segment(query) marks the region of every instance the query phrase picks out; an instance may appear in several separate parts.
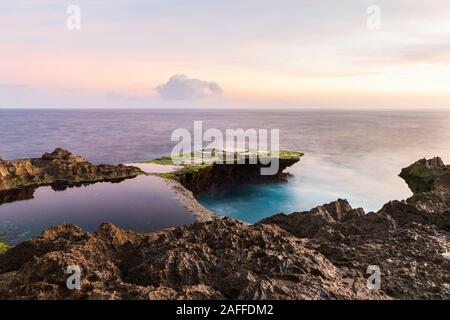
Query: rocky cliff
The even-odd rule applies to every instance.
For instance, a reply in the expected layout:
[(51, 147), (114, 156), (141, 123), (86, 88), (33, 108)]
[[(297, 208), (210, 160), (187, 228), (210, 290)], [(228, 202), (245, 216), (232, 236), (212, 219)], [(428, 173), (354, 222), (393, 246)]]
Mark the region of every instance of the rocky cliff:
[(90, 163), (82, 157), (74, 155), (63, 149), (57, 148), (51, 153), (45, 153), (41, 158), (37, 158), (13, 160), (0, 160), (0, 191), (20, 188), (28, 186), (32, 186), (57, 183), (77, 183), (92, 182), (118, 179), (136, 176), (143, 173), (140, 169), (121, 165), (116, 166), (112, 165), (94, 165)]
[[(448, 174), (445, 170), (432, 173), (437, 182), (426, 192), (421, 192), (404, 201), (390, 201), (378, 212), (365, 214), (363, 210), (351, 208), (347, 201), (339, 200), (305, 212), (273, 216), (253, 225), (242, 223), (230, 218), (219, 218), (212, 221), (145, 234), (122, 230), (110, 224), (103, 224), (96, 233), (88, 233), (75, 226), (68, 225), (51, 228), (32, 240), (22, 243), (0, 255), (0, 298), (111, 299), (212, 299), (216, 298), (239, 299), (450, 299), (450, 187)], [(66, 267), (77, 264), (82, 270), (81, 290), (69, 290), (66, 286)], [(381, 288), (377, 290), (367, 288), (367, 267), (377, 265), (381, 273)]]
[(429, 160), (425, 159), (418, 160), (418, 161), (407, 167), (402, 169), (400, 176), (405, 180), (412, 191), (416, 193), (431, 191), (439, 184), (439, 181), (443, 175), (445, 180), (445, 173), (450, 172), (450, 167), (444, 164), (442, 160), (438, 157)]
[(294, 157), (274, 159), (279, 164), (277, 172), (272, 175), (261, 175), (261, 168), (264, 166), (260, 163), (254, 164), (247, 163), (243, 164), (228, 164), (224, 163), (220, 164), (215, 163), (211, 164), (196, 166), (187, 166), (175, 173), (181, 183), (196, 196), (205, 192), (213, 192), (227, 186), (239, 185), (247, 183), (262, 183), (286, 181), (290, 174), (283, 171), (300, 160), (300, 156)]

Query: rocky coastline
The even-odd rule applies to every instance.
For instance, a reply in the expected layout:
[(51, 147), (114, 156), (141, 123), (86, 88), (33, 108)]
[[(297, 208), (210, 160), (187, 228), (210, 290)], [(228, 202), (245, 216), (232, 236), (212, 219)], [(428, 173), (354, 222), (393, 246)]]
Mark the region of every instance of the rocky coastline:
[[(200, 163), (186, 163), (181, 165), (177, 170), (170, 174), (163, 174), (162, 177), (171, 179), (179, 182), (196, 196), (206, 192), (214, 192), (224, 187), (249, 183), (256, 184), (278, 182), (286, 182), (290, 175), (285, 169), (297, 163), (304, 153), (286, 150), (281, 150), (276, 154), (263, 156), (255, 154), (241, 154), (237, 152), (233, 155), (234, 161), (228, 163), (222, 154), (220, 162), (216, 162), (216, 158), (212, 158), (208, 160), (204, 160)], [(275, 174), (267, 175), (261, 175), (262, 168), (267, 167), (272, 160), (278, 163)], [(167, 156), (147, 161), (148, 163), (163, 164), (172, 164), (172, 160)], [(190, 155), (187, 159), (191, 159), (194, 155)]]
[[(406, 200), (387, 202), (379, 212), (366, 213), (360, 208), (353, 208), (343, 199), (314, 208), (307, 212), (275, 215), (252, 225), (226, 217), (218, 217), (209, 221), (147, 233), (127, 231), (110, 224), (102, 224), (96, 233), (85, 232), (75, 225), (56, 226), (45, 231), (39, 236), (0, 253), (0, 299), (414, 299), (450, 299), (450, 172), (439, 158), (429, 160), (421, 160), (402, 170), (401, 174), (415, 194)], [(82, 270), (81, 290), (69, 290), (66, 285), (66, 268), (70, 265), (80, 266)], [(367, 287), (367, 268), (374, 265), (380, 268), (381, 286), (378, 290)]]
[(0, 192), (27, 187), (46, 185), (70, 184), (88, 183), (134, 177), (143, 173), (139, 168), (121, 165), (112, 165), (106, 164), (94, 165), (81, 156), (77, 156), (66, 150), (59, 148), (50, 153), (44, 153), (41, 158), (33, 158), (13, 160), (4, 160), (0, 159)]

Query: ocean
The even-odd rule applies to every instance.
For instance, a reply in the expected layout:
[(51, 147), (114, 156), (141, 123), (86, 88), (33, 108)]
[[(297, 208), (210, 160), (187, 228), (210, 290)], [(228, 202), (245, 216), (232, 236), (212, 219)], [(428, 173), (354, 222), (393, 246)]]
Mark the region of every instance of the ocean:
[(199, 198), (202, 204), (218, 213), (233, 216), (251, 223), (273, 213), (307, 210), (314, 206), (342, 198), (347, 199), (353, 207), (363, 207), (366, 211), (377, 210), (388, 200), (403, 199), (411, 195), (407, 185), (397, 176), (402, 168), (421, 158), (441, 156), (445, 162), (450, 163), (450, 112), (396, 111), (349, 111), (325, 110), (321, 111), (257, 110), (179, 110), (77, 109), (65, 110), (5, 109), (0, 111), (0, 158), (7, 159), (38, 156), (57, 147), (61, 147), (83, 156), (95, 163), (123, 163), (150, 159), (169, 153), (174, 145), (170, 140), (172, 131), (178, 128), (193, 129), (193, 121), (202, 120), (204, 128), (235, 129), (263, 128), (280, 130), (280, 148), (305, 152), (300, 162), (288, 169), (294, 176), (287, 184), (256, 186), (242, 186)]

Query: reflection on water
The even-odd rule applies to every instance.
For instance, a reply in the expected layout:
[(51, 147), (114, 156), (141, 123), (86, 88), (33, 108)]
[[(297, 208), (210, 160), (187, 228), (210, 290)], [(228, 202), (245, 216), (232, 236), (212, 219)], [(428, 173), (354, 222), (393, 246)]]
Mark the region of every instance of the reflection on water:
[(4, 191), (0, 191), (0, 205), (6, 203), (18, 201), (29, 200), (34, 198), (34, 193), (37, 188), (32, 186), (28, 187), (19, 189), (8, 190)]
[(80, 154), (95, 162), (120, 163), (154, 158), (169, 153), (176, 142), (170, 142), (172, 130), (179, 128), (192, 129), (194, 120), (203, 120), (203, 129), (214, 128), (224, 130), (228, 128), (257, 128), (280, 129), (280, 148), (306, 152), (301, 161), (290, 169), (297, 177), (277, 191), (270, 187), (257, 188), (252, 194), (257, 198), (242, 197), (244, 190), (230, 193), (224, 201), (218, 198), (214, 205), (218, 212), (231, 214), (240, 210), (250, 216), (249, 220), (254, 220), (262, 213), (269, 214), (281, 211), (289, 212), (309, 209), (313, 206), (340, 198), (347, 198), (353, 206), (362, 206), (366, 211), (377, 210), (389, 200), (407, 198), (410, 193), (405, 183), (397, 176), (401, 168), (407, 166), (419, 158), (441, 156), (445, 162), (450, 163), (450, 112), (388, 111), (350, 111), (226, 110), (0, 110), (0, 157), (8, 159), (40, 155), (59, 146)]
[(163, 180), (154, 176), (140, 176), (120, 182), (106, 182), (67, 188), (62, 186), (55, 187), (47, 186), (36, 188), (27, 188), (17, 191), (13, 191), (0, 194), (1, 199), (0, 212), (0, 234), (4, 235), (7, 242), (15, 244), (39, 234), (48, 227), (63, 224), (75, 224), (87, 231), (96, 231), (102, 222), (111, 222), (123, 228), (142, 232), (153, 231), (162, 228), (192, 223), (194, 219), (193, 215), (182, 206), (173, 190), (168, 187)]

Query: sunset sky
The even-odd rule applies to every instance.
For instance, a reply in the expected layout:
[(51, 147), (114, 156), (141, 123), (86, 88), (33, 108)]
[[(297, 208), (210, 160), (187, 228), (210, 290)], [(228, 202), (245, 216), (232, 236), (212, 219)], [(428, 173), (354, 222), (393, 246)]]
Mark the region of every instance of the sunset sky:
[[(0, 107), (158, 107), (303, 108), (450, 108), (450, 0), (349, 0), (345, 1), (319, 0), (229, 0), (223, 1), (201, 0), (156, 0), (152, 1), (88, 0), (17, 0), (0, 2)], [(73, 3), (81, 8), (81, 30), (69, 30), (66, 25), (69, 14), (65, 11)], [(381, 29), (369, 29), (367, 7), (377, 5), (381, 10)]]

